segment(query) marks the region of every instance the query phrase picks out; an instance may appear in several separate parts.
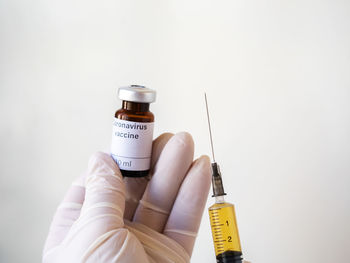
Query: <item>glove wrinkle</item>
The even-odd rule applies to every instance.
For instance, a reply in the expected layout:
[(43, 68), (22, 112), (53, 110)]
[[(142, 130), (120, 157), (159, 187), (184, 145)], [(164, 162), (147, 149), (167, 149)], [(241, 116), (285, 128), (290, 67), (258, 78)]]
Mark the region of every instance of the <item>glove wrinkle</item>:
[(99, 237), (90, 245), (85, 253), (82, 258), (82, 262), (86, 262), (91, 255), (105, 242), (112, 236), (117, 232), (121, 230), (117, 229), (116, 230), (112, 230), (106, 233), (105, 233)]
[[(83, 220), (79, 220), (80, 218), (74, 223), (71, 229), (71, 230), (66, 237), (62, 242), (62, 245), (66, 245), (67, 244), (73, 240), (75, 236), (79, 234), (79, 232), (83, 231), (87, 226), (89, 224), (94, 224), (95, 222), (96, 221), (101, 219), (102, 218), (116, 218), (112, 221), (115, 221), (119, 223), (123, 219), (119, 216), (114, 214), (103, 214), (101, 215), (97, 215), (84, 221)], [(109, 226), (109, 227), (114, 229), (123, 227), (123, 225), (121, 226), (113, 226), (115, 227)]]
[(64, 202), (60, 204), (57, 209), (59, 210), (60, 209), (65, 209), (76, 210), (80, 210), (82, 206), (82, 204), (81, 203), (73, 202)]
[(155, 205), (151, 204), (151, 203), (144, 200), (140, 200), (139, 202), (144, 208), (152, 210), (152, 211), (167, 215), (169, 215), (169, 212)]
[(177, 233), (183, 235), (190, 236), (195, 238), (197, 237), (197, 233), (195, 232), (187, 231), (176, 229), (165, 229), (164, 232), (170, 232)]
[(135, 236), (135, 235), (125, 228), (124, 230), (127, 234), (125, 239), (124, 242), (116, 255), (114, 255), (113, 260), (110, 262), (125, 263), (133, 262), (146, 263), (150, 263), (148, 260), (148, 256), (144, 248), (140, 242)]
[(177, 243), (177, 242), (146, 226), (145, 225), (125, 220), (125, 227), (137, 237), (140, 241), (144, 247), (147, 254), (151, 258), (156, 262), (160, 262), (169, 263), (167, 262), (185, 263), (190, 262), (190, 257), (184, 248)]
[(120, 217), (124, 216), (123, 215), (123, 211), (116, 205), (112, 203), (108, 202), (102, 202), (98, 203), (93, 204), (95, 205), (90, 206), (81, 212), (81, 216), (86, 216), (86, 214), (87, 214), (93, 210), (101, 208), (109, 208), (117, 212)]

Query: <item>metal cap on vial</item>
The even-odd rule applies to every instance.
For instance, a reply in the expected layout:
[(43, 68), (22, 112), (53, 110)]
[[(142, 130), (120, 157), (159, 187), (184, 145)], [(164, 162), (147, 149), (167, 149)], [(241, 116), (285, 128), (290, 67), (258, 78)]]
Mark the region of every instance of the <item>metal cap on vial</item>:
[(136, 85), (131, 85), (126, 87), (122, 87), (118, 89), (118, 95), (120, 100), (127, 101), (143, 103), (151, 103), (155, 101), (156, 99), (156, 91), (145, 87), (146, 86)]

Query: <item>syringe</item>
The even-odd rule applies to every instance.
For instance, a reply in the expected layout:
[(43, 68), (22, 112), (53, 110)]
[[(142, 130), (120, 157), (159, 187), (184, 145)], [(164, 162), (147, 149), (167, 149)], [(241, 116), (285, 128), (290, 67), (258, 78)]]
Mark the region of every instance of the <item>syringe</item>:
[(213, 143), (210, 123), (208, 106), (206, 94), (205, 95), (205, 99), (207, 114), (210, 138), (213, 159), (212, 166), (212, 177), (213, 197), (215, 197), (215, 204), (208, 208), (210, 219), (210, 221), (217, 263), (242, 263), (242, 254), (240, 240), (236, 220), (234, 205), (229, 203), (225, 202), (224, 197), (226, 194), (224, 191), (219, 165), (215, 161)]

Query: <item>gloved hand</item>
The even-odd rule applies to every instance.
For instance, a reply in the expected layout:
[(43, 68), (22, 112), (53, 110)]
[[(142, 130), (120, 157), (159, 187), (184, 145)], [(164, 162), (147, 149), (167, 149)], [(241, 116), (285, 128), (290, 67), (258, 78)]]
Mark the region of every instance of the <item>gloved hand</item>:
[(71, 187), (57, 210), (52, 222), (43, 253), (43, 262), (47, 263), (56, 262), (64, 263), (75, 262), (123, 262), (128, 263), (157, 262), (189, 262), (205, 205), (211, 181), (210, 162), (208, 156), (203, 156), (193, 162), (194, 147), (192, 137), (187, 133), (179, 133), (175, 135), (167, 133), (157, 138), (153, 143), (152, 160), (150, 178), (123, 178), (116, 164), (108, 154), (102, 153), (95, 154), (90, 160), (86, 174), (78, 179)]

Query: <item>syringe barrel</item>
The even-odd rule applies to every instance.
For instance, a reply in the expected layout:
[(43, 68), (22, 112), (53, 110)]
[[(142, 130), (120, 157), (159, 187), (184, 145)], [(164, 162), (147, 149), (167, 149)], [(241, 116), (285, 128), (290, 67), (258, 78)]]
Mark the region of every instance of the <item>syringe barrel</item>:
[(213, 204), (209, 209), (210, 221), (212, 232), (217, 263), (242, 263), (242, 253), (240, 241), (236, 219), (234, 205), (226, 202)]

